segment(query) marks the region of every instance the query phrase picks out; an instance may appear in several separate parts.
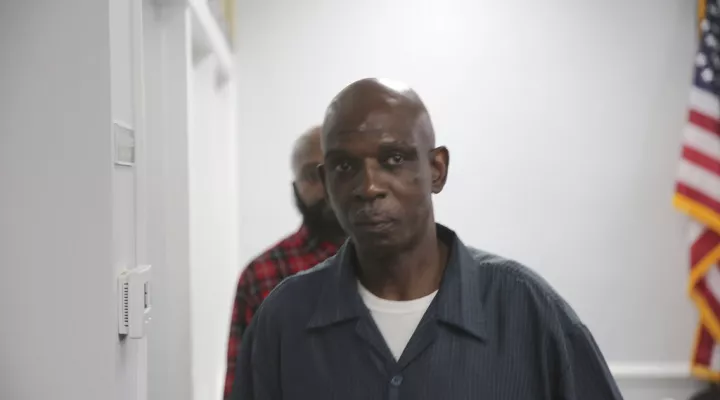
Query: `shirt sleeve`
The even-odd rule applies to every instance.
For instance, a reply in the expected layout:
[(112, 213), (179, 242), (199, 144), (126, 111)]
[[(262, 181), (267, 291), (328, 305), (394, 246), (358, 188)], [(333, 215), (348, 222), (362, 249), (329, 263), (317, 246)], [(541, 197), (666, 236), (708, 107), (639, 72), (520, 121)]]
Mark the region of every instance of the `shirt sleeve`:
[(567, 340), (567, 361), (562, 378), (562, 400), (622, 400), (622, 396), (610, 371), (590, 331), (583, 325), (575, 325), (569, 333)]
[(242, 344), (242, 337), (250, 324), (260, 302), (250, 289), (250, 285), (253, 280), (251, 265), (242, 272), (242, 274), (239, 280), (234, 301), (230, 326), (230, 330), (227, 349), (226, 374), (223, 399), (228, 400), (235, 381), (236, 370), (236, 366), (238, 358), (238, 352)]

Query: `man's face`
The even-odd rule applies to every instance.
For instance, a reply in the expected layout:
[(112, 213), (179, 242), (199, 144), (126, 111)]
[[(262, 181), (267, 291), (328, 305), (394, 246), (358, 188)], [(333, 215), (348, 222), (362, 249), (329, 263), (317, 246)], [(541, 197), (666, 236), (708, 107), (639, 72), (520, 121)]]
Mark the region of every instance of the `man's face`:
[[(326, 127), (324, 164), (322, 168), (326, 188), (330, 202), (341, 225), (358, 246), (378, 250), (398, 250), (413, 243), (415, 238), (424, 231), (432, 214), (432, 193), (440, 191), (445, 180), (447, 154), (444, 149), (439, 149), (440, 155), (427, 144), (427, 136), (421, 133), (422, 126), (416, 123), (416, 117), (400, 110), (369, 111), (361, 116), (351, 113), (345, 116), (340, 112)], [(437, 162), (445, 163), (438, 168)]]
[(315, 148), (306, 151), (300, 161), (301, 165), (294, 182), (294, 192), (296, 199), (296, 205), (303, 218), (304, 224), (313, 231), (320, 234), (333, 234), (338, 233), (339, 229), (338, 223), (333, 211), (329, 205), (325, 198), (325, 192), (318, 171), (318, 166), (322, 161), (322, 153), (318, 142), (316, 150)]
[(308, 149), (300, 160), (300, 167), (296, 175), (294, 180), (297, 193), (299, 198), (303, 204), (309, 207), (325, 199), (324, 190), (317, 169), (318, 165), (322, 163), (322, 156), (319, 144), (316, 149)]

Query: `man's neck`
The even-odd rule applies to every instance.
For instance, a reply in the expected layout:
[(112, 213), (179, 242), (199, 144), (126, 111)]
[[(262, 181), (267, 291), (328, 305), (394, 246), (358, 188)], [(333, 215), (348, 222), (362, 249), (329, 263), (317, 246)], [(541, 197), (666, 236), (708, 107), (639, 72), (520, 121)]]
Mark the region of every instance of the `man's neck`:
[(441, 281), (446, 263), (448, 252), (447, 246), (438, 240), (434, 222), (420, 238), (417, 243), (406, 251), (399, 252), (386, 257), (377, 257), (376, 253), (357, 251), (360, 280), (364, 287), (379, 297), (384, 299), (404, 301), (419, 298), (432, 293), (438, 289)]

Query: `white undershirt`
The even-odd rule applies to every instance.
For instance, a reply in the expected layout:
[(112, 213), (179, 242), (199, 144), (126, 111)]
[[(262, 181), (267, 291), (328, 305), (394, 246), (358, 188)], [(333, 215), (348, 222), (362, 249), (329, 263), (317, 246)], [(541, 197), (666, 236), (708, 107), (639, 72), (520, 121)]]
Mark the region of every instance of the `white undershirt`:
[(359, 293), (375, 322), (393, 356), (398, 360), (408, 343), (423, 316), (437, 293), (437, 291), (421, 298), (407, 301), (395, 301), (379, 298), (368, 290), (358, 282), (358, 287)]

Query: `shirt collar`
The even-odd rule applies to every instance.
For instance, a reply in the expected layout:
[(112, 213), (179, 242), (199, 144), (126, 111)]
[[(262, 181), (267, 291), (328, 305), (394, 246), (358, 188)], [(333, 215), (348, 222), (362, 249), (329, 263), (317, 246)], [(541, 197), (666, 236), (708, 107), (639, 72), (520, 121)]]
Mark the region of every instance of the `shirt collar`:
[[(479, 270), (469, 250), (451, 229), (436, 223), (438, 238), (450, 247), (450, 255), (436, 299), (435, 317), (440, 321), (460, 329), (480, 339), (487, 339), (487, 330), (480, 290)], [(325, 283), (313, 315), (307, 328), (321, 328), (350, 319), (357, 318), (368, 313), (357, 291), (357, 280), (353, 267), (355, 248), (348, 239), (334, 258), (328, 260), (331, 278)]]

